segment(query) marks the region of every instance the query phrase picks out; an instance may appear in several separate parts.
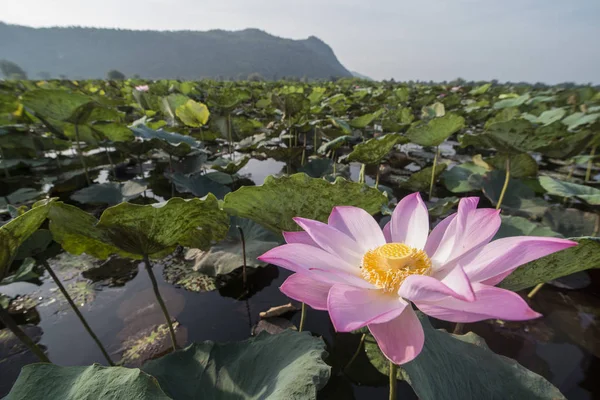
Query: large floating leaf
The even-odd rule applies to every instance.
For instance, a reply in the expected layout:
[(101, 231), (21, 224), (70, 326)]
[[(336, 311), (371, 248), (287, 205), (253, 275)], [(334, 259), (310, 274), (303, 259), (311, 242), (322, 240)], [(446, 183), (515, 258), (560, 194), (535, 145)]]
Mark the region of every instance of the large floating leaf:
[(197, 197), (203, 197), (210, 193), (211, 193), (219, 199), (221, 199), (232, 190), (230, 188), (208, 177), (207, 175), (199, 173), (187, 175), (177, 172), (173, 174), (168, 173), (164, 175), (175, 185), (177, 191), (181, 193), (191, 193)]
[(39, 89), (24, 93), (22, 100), (25, 107), (32, 110), (36, 115), (61, 121), (71, 120), (85, 107), (92, 103), (93, 99), (85, 95), (57, 89)]
[[(510, 178), (501, 207), (509, 209), (513, 211), (539, 217), (544, 213), (550, 205), (542, 199), (536, 196), (534, 190), (520, 179), (516, 179)], [(495, 205), (498, 203), (506, 177), (505, 171), (493, 170), (482, 177), (473, 175), (470, 179), (474, 185), (479, 184), (482, 188), (484, 195)]]
[(385, 111), (384, 109), (380, 109), (375, 112), (363, 115), (352, 119), (349, 124), (352, 128), (362, 129), (371, 124), (375, 120), (381, 116)]
[(598, 268), (600, 265), (600, 238), (591, 237), (571, 238), (571, 240), (578, 241), (578, 245), (552, 254), (537, 260), (531, 262), (518, 268), (499, 284), (499, 286), (510, 290), (516, 291), (524, 289), (581, 271), (593, 268)]
[(387, 197), (379, 191), (366, 185), (347, 181), (341, 178), (336, 179), (335, 183), (330, 183), (322, 179), (311, 178), (302, 173), (292, 175), (279, 178), (268, 176), (262, 186), (243, 187), (225, 197), (224, 208), (228, 213), (252, 220), (276, 232), (287, 231), (296, 231), (300, 229), (291, 218), (296, 217), (302, 217), (326, 221), (333, 207), (340, 205), (348, 205), (362, 208), (372, 214), (377, 213), (383, 205), (387, 203)]
[(208, 108), (205, 104), (201, 103), (195, 101), (190, 99), (185, 104), (181, 105), (176, 108), (176, 114), (181, 120), (185, 125), (193, 127), (201, 127), (207, 123), (210, 115)]
[(506, 216), (502, 215), (501, 218), (502, 222), (500, 228), (494, 238), (494, 240), (501, 238), (513, 236), (539, 236), (558, 237), (562, 237), (562, 235), (543, 225), (531, 221), (525, 218), (516, 216)]
[(475, 191), (480, 189), (480, 185), (476, 184), (474, 180), (470, 180), (469, 178), (474, 175), (482, 175), (486, 173), (488, 169), (470, 162), (469, 162), (455, 166), (444, 172), (441, 176), (443, 182), (447, 189), (454, 193), (461, 193)]
[(408, 180), (398, 183), (404, 188), (409, 189), (413, 191), (424, 191), (429, 189), (433, 173), (433, 177), (434, 183), (440, 177), (447, 167), (446, 163), (436, 164), (435, 173), (433, 171), (433, 166), (427, 167), (415, 173), (411, 174)]
[(484, 160), (495, 168), (501, 170), (506, 170), (506, 164), (507, 158), (509, 159), (510, 175), (515, 178), (521, 178), (525, 177), (536, 176), (538, 172), (538, 164), (532, 156), (527, 153), (508, 154), (504, 153), (505, 154), (499, 154), (489, 159)]
[[(565, 400), (560, 391), (544, 378), (525, 368), (513, 359), (496, 354), (489, 349), (482, 338), (471, 332), (464, 335), (454, 335), (433, 328), (426, 315), (417, 312), (425, 334), (425, 343), (422, 351), (414, 360), (401, 366), (399, 375), (410, 383), (420, 400), (490, 399), (504, 400), (509, 399)], [(378, 348), (374, 339), (369, 335), (365, 343), (365, 350), (372, 363), (382, 372), (387, 374), (387, 361)]]
[(445, 116), (433, 119), (426, 124), (423, 123), (413, 126), (408, 130), (407, 135), (412, 142), (424, 146), (436, 146), (442, 143), (453, 134), (457, 132), (465, 126), (465, 122), (464, 118), (452, 113), (447, 113)]
[(13, 219), (7, 223), (0, 227), (0, 281), (8, 274), (8, 269), (17, 254), (19, 248), (40, 226), (45, 220), (48, 214), (50, 201), (42, 201), (35, 204), (32, 209)]
[(557, 180), (547, 176), (540, 176), (539, 181), (542, 187), (551, 195), (566, 197), (568, 198), (575, 197), (585, 201), (590, 204), (595, 205), (600, 205), (600, 189), (595, 188), (588, 186)]
[(541, 135), (535, 135), (533, 125), (528, 120), (522, 119), (511, 119), (509, 120), (486, 124), (486, 130), (483, 134), (473, 135), (463, 135), (460, 139), (462, 147), (472, 145), (479, 148), (494, 148), (501, 152), (510, 153), (514, 153), (532, 151), (548, 145), (548, 138)]
[(594, 236), (600, 225), (600, 215), (590, 212), (585, 212), (572, 208), (565, 208), (558, 206), (549, 208), (544, 214), (542, 222), (553, 230), (567, 237)]
[(393, 148), (397, 143), (407, 143), (408, 139), (402, 136), (395, 134), (388, 134), (378, 138), (372, 138), (363, 143), (356, 145), (351, 153), (347, 156), (347, 161), (355, 161), (366, 164), (378, 164)]
[(210, 168), (227, 174), (232, 175), (236, 173), (246, 165), (250, 161), (250, 157), (244, 157), (236, 161), (224, 158), (219, 158), (210, 162)]
[(99, 220), (75, 207), (61, 203), (53, 204), (47, 216), (51, 220), (50, 229), (54, 238), (66, 251), (77, 255), (84, 252), (97, 258), (105, 259), (112, 254), (119, 254), (127, 258), (141, 259), (145, 254), (151, 257), (158, 258), (172, 252), (177, 245), (206, 249), (225, 236), (228, 228), (228, 217), (219, 207), (217, 199), (212, 195), (208, 195), (205, 200), (195, 199), (187, 200), (172, 198), (168, 202), (150, 205), (139, 205), (128, 203), (123, 203), (105, 210)]
[(146, 139), (158, 139), (166, 142), (172, 145), (178, 145), (184, 143), (188, 145), (193, 148), (199, 146), (198, 142), (192, 137), (166, 131), (161, 129), (157, 130), (151, 129), (144, 125), (131, 126), (130, 129), (134, 132), (135, 136), (140, 137)]
[(83, 204), (102, 204), (115, 205), (130, 200), (139, 196), (147, 189), (147, 185), (134, 181), (126, 181), (128, 182), (120, 183), (111, 182), (93, 185), (77, 191), (71, 195), (71, 199)]
[(221, 344), (208, 341), (200, 344), (194, 344), (184, 349), (167, 355), (157, 360), (153, 360), (144, 365), (143, 370), (157, 379), (162, 389), (174, 400), (210, 399), (215, 400), (246, 399), (244, 400), (316, 399), (318, 390), (324, 387), (330, 375), (330, 368), (322, 359), (325, 355), (325, 345), (323, 341), (306, 333), (288, 331), (273, 335), (263, 333), (246, 341)]
[(134, 136), (132, 132), (127, 126), (117, 123), (108, 122), (110, 123), (97, 123), (92, 125), (92, 129), (108, 139), (113, 142), (124, 142), (128, 141), (133, 140)]
[(104, 367), (99, 365), (67, 367), (41, 363), (24, 366), (10, 393), (3, 400), (45, 399), (82, 400), (102, 399), (107, 400), (171, 400), (161, 389), (156, 379), (137, 369), (131, 369), (120, 367)]
[(280, 237), (253, 221), (246, 219), (235, 217), (231, 217), (230, 228), (226, 238), (222, 241), (211, 247), (209, 251), (205, 252), (196, 258), (194, 269), (206, 275), (213, 276), (228, 274), (244, 264), (241, 235), (238, 227), (242, 229), (244, 235), (247, 266), (262, 266), (267, 265), (256, 258), (280, 244)]
[(530, 95), (528, 93), (521, 96), (519, 96), (515, 98), (509, 98), (501, 100), (495, 103), (493, 107), (495, 109), (501, 109), (513, 107), (517, 107), (523, 104), (528, 100), (530, 99)]

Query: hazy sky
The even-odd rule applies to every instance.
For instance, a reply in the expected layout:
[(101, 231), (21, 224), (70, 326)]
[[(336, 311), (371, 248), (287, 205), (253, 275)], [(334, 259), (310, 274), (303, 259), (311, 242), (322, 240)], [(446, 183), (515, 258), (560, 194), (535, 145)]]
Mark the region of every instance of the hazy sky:
[(450, 80), (454, 78), (541, 81), (551, 83), (568, 81), (600, 83), (600, 0), (360, 0), (100, 0), (0, 0), (0, 21), (37, 27), (72, 25), (137, 29), (175, 30), (194, 30), (259, 28), (277, 36), (297, 39), (315, 35), (330, 45), (342, 63), (349, 69), (380, 79), (393, 77), (397, 80)]

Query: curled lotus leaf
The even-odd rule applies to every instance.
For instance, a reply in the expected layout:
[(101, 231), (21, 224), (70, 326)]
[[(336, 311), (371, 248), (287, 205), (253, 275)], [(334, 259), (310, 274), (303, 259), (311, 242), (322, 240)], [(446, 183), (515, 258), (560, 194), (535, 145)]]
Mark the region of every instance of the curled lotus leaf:
[(287, 231), (296, 231), (300, 229), (291, 218), (298, 217), (303, 217), (322, 221), (326, 221), (334, 206), (349, 205), (362, 208), (372, 214), (379, 212), (382, 206), (387, 203), (387, 197), (377, 189), (341, 178), (337, 178), (334, 183), (330, 183), (323, 179), (311, 178), (305, 174), (299, 173), (294, 175), (277, 178), (272, 176), (267, 177), (263, 185), (257, 186), (246, 186), (226, 195), (224, 201), (224, 208), (229, 214), (250, 219), (276, 232)]
[(185, 200), (180, 198), (173, 198), (166, 202), (149, 205), (140, 205), (124, 203), (109, 208), (104, 211), (99, 220), (78, 208), (62, 203), (54, 203), (48, 214), (50, 221), (50, 229), (54, 238), (66, 251), (77, 255), (86, 253), (100, 259), (105, 259), (110, 255), (115, 254), (134, 259), (142, 259), (145, 255), (156, 258), (170, 254), (178, 245), (203, 249), (207, 249), (214, 243), (224, 238), (227, 232), (229, 221), (228, 217), (219, 207), (218, 200), (210, 193), (204, 200), (198, 199)]

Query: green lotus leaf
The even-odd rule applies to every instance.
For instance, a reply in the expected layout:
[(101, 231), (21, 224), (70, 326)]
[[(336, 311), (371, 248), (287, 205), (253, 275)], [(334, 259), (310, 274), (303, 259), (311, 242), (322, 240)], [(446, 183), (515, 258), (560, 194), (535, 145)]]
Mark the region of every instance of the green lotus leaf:
[[(410, 177), (405, 181), (400, 183), (401, 187), (415, 191), (425, 191), (429, 189), (432, 177), (433, 167), (434, 166), (430, 166), (423, 169), (410, 175)], [(434, 177), (434, 183), (447, 168), (447, 164), (441, 163), (436, 165)]]
[(475, 136), (471, 135), (467, 135), (463, 136), (462, 145), (465, 146), (470, 144), (481, 147), (490, 147), (502, 152), (511, 153), (533, 151), (548, 144), (547, 138), (540, 137), (534, 134), (532, 124), (528, 121), (524, 119), (514, 119), (507, 121), (494, 123), (486, 126), (486, 130), (484, 134)]
[(22, 282), (29, 281), (33, 279), (38, 278), (40, 275), (35, 271), (36, 263), (35, 259), (31, 258), (27, 258), (22, 261), (20, 267), (16, 271), (0, 281), (0, 285), (6, 285), (17, 282)]
[(515, 178), (520, 178), (533, 176), (537, 176), (538, 172), (538, 165), (535, 159), (527, 153), (508, 154), (505, 153), (499, 154), (491, 158), (484, 160), (496, 169), (501, 170), (506, 170), (506, 163), (507, 157), (510, 161), (510, 175)]
[[(181, 193), (191, 193), (197, 197), (203, 197), (211, 193), (219, 199), (222, 199), (225, 195), (231, 191), (231, 189), (223, 184), (218, 182), (204, 174), (198, 173), (187, 175), (177, 172), (172, 174), (166, 173), (165, 176), (174, 184), (177, 191)], [(231, 177), (228, 178), (231, 182)]]
[(282, 238), (253, 221), (247, 219), (236, 217), (231, 217), (229, 232), (224, 240), (212, 246), (210, 250), (203, 253), (195, 259), (195, 263), (194, 270), (214, 278), (218, 275), (225, 275), (230, 273), (244, 264), (241, 235), (238, 227), (242, 229), (244, 235), (246, 258), (247, 265), (251, 267), (264, 266), (264, 262), (257, 260), (257, 257), (280, 244)]
[[(503, 199), (501, 207), (504, 209), (509, 209), (515, 213), (520, 213), (529, 216), (541, 217), (550, 205), (542, 199), (537, 197), (533, 189), (521, 180), (516, 178), (510, 178), (505, 195)], [(496, 205), (499, 200), (505, 180), (506, 175), (505, 171), (493, 170), (482, 176), (473, 176), (469, 178), (472, 185), (480, 185), (485, 196), (490, 200), (493, 205)]]
[(52, 236), (49, 230), (45, 229), (39, 229), (31, 235), (20, 245), (14, 258), (16, 260), (23, 260), (30, 257), (34, 258), (42, 253), (52, 244), (53, 240)]
[(178, 245), (203, 249), (207, 249), (215, 242), (225, 237), (228, 227), (228, 217), (219, 207), (218, 200), (211, 193), (204, 200), (198, 199), (185, 200), (180, 198), (173, 198), (166, 202), (149, 205), (140, 205), (124, 203), (106, 209), (98, 220), (91, 215), (75, 207), (62, 203), (57, 203), (52, 206), (48, 214), (50, 221), (50, 229), (55, 240), (68, 252), (77, 255), (84, 253), (103, 260), (115, 253), (127, 258), (142, 259), (145, 254), (156, 259), (172, 252)]
[(99, 133), (110, 141), (113, 142), (125, 142), (133, 140), (134, 136), (131, 130), (127, 126), (117, 123), (109, 122), (107, 123), (96, 123), (91, 126), (91, 129)]
[(407, 102), (409, 99), (409, 89), (405, 87), (401, 87), (393, 90), (393, 93), (397, 100), (397, 101), (402, 102)]
[(87, 96), (82, 94), (69, 92), (64, 90), (56, 89), (39, 89), (37, 90), (29, 91), (22, 95), (22, 99), (23, 105), (28, 109), (32, 110), (35, 114), (44, 118), (49, 118), (61, 121), (68, 121), (75, 122), (74, 120), (81, 113), (83, 109), (93, 104), (94, 100)]
[(353, 118), (349, 123), (350, 126), (357, 129), (363, 129), (372, 123), (384, 113), (386, 109), (380, 109), (372, 113), (362, 115), (358, 117)]
[(222, 92), (218, 93), (214, 93), (209, 96), (209, 100), (221, 109), (227, 111), (231, 111), (241, 103), (250, 99), (252, 95), (247, 91), (243, 89), (233, 88), (224, 88)]
[(566, 110), (561, 108), (556, 108), (551, 110), (545, 111), (537, 118), (537, 122), (544, 125), (549, 125), (553, 123), (562, 119), (566, 113)]
[(181, 105), (176, 108), (176, 114), (181, 120), (185, 125), (193, 127), (200, 127), (207, 124), (210, 114), (208, 108), (205, 104), (201, 103), (195, 101), (190, 99), (185, 104)]
[(125, 201), (128, 201), (137, 197), (143, 193), (147, 188), (147, 184), (135, 181), (128, 181), (123, 183), (110, 182), (106, 183), (92, 185), (77, 191), (72, 194), (70, 198), (82, 204), (101, 204), (116, 205)]
[(581, 126), (591, 124), (600, 118), (600, 113), (595, 113), (587, 114), (580, 112), (572, 114), (562, 120), (561, 122), (568, 127), (569, 130), (573, 130)]
[(337, 149), (348, 142), (353, 137), (351, 136), (345, 135), (336, 138), (328, 142), (324, 143), (319, 147), (318, 152), (318, 153), (323, 154), (327, 153), (330, 150), (335, 150)]
[(542, 187), (551, 195), (569, 198), (578, 198), (592, 205), (600, 205), (600, 189), (594, 188), (589, 186), (557, 180), (547, 176), (540, 176), (539, 181)]
[(138, 369), (131, 369), (120, 367), (104, 367), (99, 365), (67, 367), (50, 364), (39, 363), (24, 366), (10, 393), (3, 400), (42, 399), (85, 400), (97, 399), (110, 400), (121, 400), (125, 399), (138, 400), (171, 400), (161, 389), (156, 379)]
[(274, 336), (264, 333), (245, 341), (221, 344), (208, 341), (191, 345), (185, 349), (167, 355), (157, 360), (151, 360), (143, 366), (143, 371), (155, 377), (164, 391), (174, 400), (211, 399), (217, 400), (236, 399), (256, 400), (271, 399), (316, 399), (318, 390), (324, 387), (330, 376), (330, 368), (322, 359), (326, 355), (324, 342), (308, 333), (300, 333), (287, 330)]
[(414, 125), (408, 130), (407, 135), (411, 142), (424, 146), (437, 146), (444, 142), (448, 137), (457, 132), (465, 126), (465, 122), (464, 118), (452, 113), (448, 113), (442, 117), (433, 119), (426, 124), (422, 122), (416, 125)]
[(496, 109), (501, 109), (513, 107), (518, 107), (523, 104), (530, 99), (530, 95), (527, 93), (523, 95), (513, 98), (507, 98), (499, 101), (494, 104), (493, 108)]
[(347, 158), (348, 162), (356, 161), (365, 164), (379, 164), (384, 157), (393, 149), (396, 144), (401, 143), (408, 143), (408, 138), (395, 134), (386, 134), (379, 138), (372, 138), (363, 143), (357, 144)]
[(600, 215), (590, 212), (585, 212), (572, 208), (565, 208), (557, 206), (548, 209), (543, 215), (542, 222), (551, 229), (567, 237), (594, 236), (600, 223)]
[(548, 227), (538, 223), (533, 222), (526, 218), (515, 216), (506, 216), (502, 215), (501, 220), (502, 222), (500, 228), (496, 234), (494, 240), (501, 238), (513, 236), (535, 236), (558, 237), (562, 237), (562, 235), (554, 231)]
[(422, 108), (421, 117), (423, 119), (429, 119), (439, 117), (443, 117), (446, 113), (444, 104), (439, 102), (437, 102), (429, 106), (426, 106)]
[(471, 162), (467, 162), (453, 167), (450, 169), (443, 172), (441, 178), (446, 188), (453, 193), (462, 193), (475, 191), (481, 189), (481, 185), (476, 184), (478, 181), (469, 179), (472, 175), (483, 175), (488, 172), (484, 167), (475, 164)]
[(32, 209), (13, 219), (0, 227), (0, 281), (7, 276), (9, 267), (17, 255), (18, 249), (40, 226), (45, 220), (48, 214), (51, 200), (44, 200), (33, 205)]
[(151, 129), (144, 125), (138, 125), (136, 126), (131, 126), (130, 128), (133, 132), (135, 136), (150, 140), (151, 139), (158, 139), (162, 141), (166, 142), (172, 145), (178, 145), (184, 143), (188, 145), (193, 148), (199, 147), (198, 142), (192, 137), (162, 130), (163, 129), (155, 130)]
[(570, 239), (578, 242), (578, 245), (549, 255), (526, 264), (518, 268), (502, 281), (498, 286), (514, 291), (522, 290), (536, 285), (554, 280), (558, 278), (589, 269), (596, 268), (600, 265), (600, 238), (594, 237), (581, 237)]
[(351, 133), (353, 131), (352, 130), (348, 122), (344, 120), (339, 118), (331, 117), (330, 119), (334, 127), (341, 129), (343, 133), (347, 135)]
[(163, 98), (162, 97), (159, 106), (166, 119), (168, 119), (171, 124), (175, 123), (176, 110), (181, 106), (185, 105), (190, 99), (186, 96), (181, 94), (173, 93)]
[(320, 178), (333, 172), (333, 161), (328, 158), (314, 158), (307, 163), (303, 166), (298, 169), (298, 172), (302, 172), (313, 178)]
[(366, 185), (348, 181), (338, 177), (334, 183), (330, 183), (323, 179), (311, 178), (305, 174), (300, 173), (278, 178), (268, 176), (262, 186), (243, 187), (225, 196), (224, 203), (224, 208), (229, 214), (250, 219), (277, 233), (284, 231), (296, 231), (300, 229), (291, 218), (298, 217), (303, 217), (326, 222), (333, 207), (340, 205), (356, 206), (364, 209), (371, 214), (379, 212), (382, 206), (387, 203), (387, 197), (379, 191)]
[(33, 188), (20, 188), (6, 196), (6, 198), (0, 196), (0, 207), (4, 207), (7, 205), (6, 200), (10, 202), (7, 204), (18, 205), (27, 203), (38, 198), (43, 195), (43, 193)]
[(433, 201), (428, 201), (428, 207), (429, 215), (433, 217), (440, 217), (446, 215), (450, 211), (456, 208), (459, 202), (459, 198), (453, 196), (451, 197), (440, 198)]
[(469, 94), (474, 95), (480, 95), (485, 94), (492, 85), (491, 83), (487, 83), (487, 84), (482, 85), (472, 89), (469, 93)]
[[(406, 380), (412, 387), (420, 400), (452, 400), (464, 398), (479, 399), (526, 399), (549, 400), (566, 400), (560, 391), (544, 378), (525, 368), (513, 359), (492, 352), (481, 337), (471, 332), (464, 335), (455, 335), (433, 328), (427, 316), (417, 311), (425, 336), (425, 343), (422, 351), (414, 360), (402, 365), (399, 369), (398, 378)], [(379, 349), (373, 337), (369, 334), (365, 341), (365, 351), (372, 364), (387, 375), (388, 362)]]
[(215, 170), (221, 172), (231, 175), (236, 173), (245, 166), (250, 161), (250, 157), (244, 157), (236, 161), (224, 158), (218, 158), (210, 162), (211, 163), (210, 168)]

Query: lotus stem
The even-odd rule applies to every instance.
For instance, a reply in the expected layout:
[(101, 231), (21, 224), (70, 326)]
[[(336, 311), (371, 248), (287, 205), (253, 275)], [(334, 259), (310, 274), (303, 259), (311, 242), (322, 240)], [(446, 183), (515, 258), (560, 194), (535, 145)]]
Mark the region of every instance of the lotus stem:
[(74, 125), (76, 139), (76, 143), (78, 155), (80, 159), (80, 161), (84, 169), (87, 185), (90, 185), (91, 183), (88, 172), (87, 166), (85, 162), (81, 146), (80, 138), (79, 134), (79, 130), (78, 123)]
[(306, 153), (306, 144), (307, 142), (306, 133), (304, 133), (304, 141), (302, 155), (301, 162), (301, 166), (304, 166), (305, 159)]
[(243, 278), (243, 285), (244, 289), (246, 288), (247, 280), (247, 266), (246, 253), (246, 249), (245, 236), (243, 230), (240, 226), (236, 226), (240, 234), (241, 242), (242, 246), (243, 266), (242, 274)]
[(346, 370), (355, 360), (358, 356), (359, 355), (364, 343), (366, 336), (366, 334), (362, 334), (361, 338), (359, 342), (358, 346), (353, 355), (349, 361), (345, 366), (342, 370)]
[(528, 293), (527, 297), (530, 299), (534, 297), (542, 288), (544, 285), (544, 283), (541, 283), (537, 285)]
[(505, 180), (496, 208), (498, 211), (501, 207), (501, 205), (508, 187), (509, 182), (510, 178), (510, 158), (507, 154), (506, 167), (506, 173)]
[(566, 181), (570, 181), (572, 179), (574, 172), (576, 168), (576, 163), (574, 162), (571, 167), (567, 176)]
[(397, 382), (397, 370), (398, 366), (392, 362), (390, 360), (389, 365), (389, 399), (392, 400), (396, 400), (397, 396), (396, 394)]
[(40, 361), (46, 363), (51, 363), (51, 362), (41, 348), (35, 344), (33, 340), (23, 331), (13, 319), (7, 310), (5, 310), (0, 304), (0, 321), (22, 342), (33, 354), (37, 356)]
[(112, 173), (115, 180), (117, 180), (116, 169), (109, 151), (107, 147), (105, 147), (105, 151), (109, 162), (111, 166)]
[(317, 153), (317, 130), (315, 127), (314, 131), (313, 144), (313, 154), (316, 155)]
[(586, 173), (585, 178), (585, 182), (587, 182), (590, 180), (591, 176), (591, 172), (593, 165), (593, 158), (595, 154), (597, 147), (598, 146), (593, 146), (590, 153), (590, 158), (588, 161)]
[(361, 166), (361, 168), (359, 174), (359, 179), (358, 177), (359, 183), (364, 183), (365, 181), (365, 174), (366, 164), (363, 163)]
[(55, 283), (87, 331), (97, 345), (110, 366), (115, 366), (108, 353), (100, 341), (91, 328), (73, 300), (66, 289), (63, 285), (46, 260), (39, 261), (40, 262), (52, 278)]
[(228, 150), (229, 154), (232, 154), (232, 141), (231, 122), (231, 117), (229, 113), (227, 115), (227, 124), (228, 144)]
[(301, 317), (298, 331), (301, 332), (302, 332), (304, 327), (306, 314), (306, 304), (304, 303), (302, 303), (301, 310)]
[(2, 147), (0, 145), (0, 159), (2, 160), (4, 172), (6, 178), (10, 178), (10, 174), (8, 168), (6, 164), (6, 161)]
[(381, 165), (379, 165), (377, 169), (376, 177), (375, 188), (378, 189), (379, 181), (380, 177), (380, 173)]
[(433, 166), (431, 176), (431, 178), (429, 190), (429, 200), (431, 200), (432, 196), (435, 179), (435, 178), (437, 163), (439, 155), (439, 146), (436, 146), (436, 150), (433, 162)]
[(62, 173), (62, 167), (60, 162), (59, 155), (58, 151), (54, 150), (55, 158), (57, 166), (58, 172), (61, 173)]
[(456, 323), (453, 333), (453, 334), (460, 335), (463, 333), (464, 327), (464, 323)]
[(294, 132), (294, 147), (297, 147), (298, 145), (298, 136), (297, 132)]
[(154, 293), (159, 304), (161, 308), (167, 323), (169, 330), (171, 338), (173, 350), (177, 351), (178, 348), (175, 333), (169, 313), (160, 293), (157, 282), (156, 278), (153, 272), (151, 263), (150, 263), (148, 255), (144, 255), (143, 259), (146, 269), (151, 280)]

